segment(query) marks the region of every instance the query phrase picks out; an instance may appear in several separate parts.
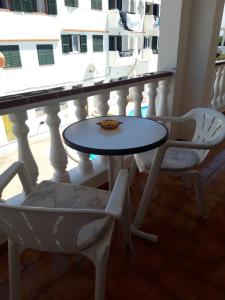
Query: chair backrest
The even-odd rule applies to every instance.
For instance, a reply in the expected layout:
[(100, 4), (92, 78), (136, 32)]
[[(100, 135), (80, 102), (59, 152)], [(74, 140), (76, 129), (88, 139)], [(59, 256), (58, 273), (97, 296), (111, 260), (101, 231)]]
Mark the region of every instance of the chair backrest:
[[(202, 143), (209, 144), (209, 149), (217, 145), (222, 142), (225, 138), (225, 116), (221, 113), (213, 109), (209, 108), (196, 108), (187, 113), (187, 117), (194, 119), (196, 123), (196, 126), (192, 141)], [(198, 149), (200, 150), (194, 149), (199, 158), (200, 162), (202, 162), (208, 154), (209, 150), (205, 149)]]
[(20, 206), (13, 206), (5, 204), (0, 204), (0, 229), (12, 240), (23, 247), (28, 248), (51, 252), (74, 253), (79, 253), (82, 249), (79, 248), (78, 240), (81, 229), (92, 222), (101, 218), (108, 218), (110, 217), (105, 217), (104, 210), (84, 209), (66, 209), (44, 208)]

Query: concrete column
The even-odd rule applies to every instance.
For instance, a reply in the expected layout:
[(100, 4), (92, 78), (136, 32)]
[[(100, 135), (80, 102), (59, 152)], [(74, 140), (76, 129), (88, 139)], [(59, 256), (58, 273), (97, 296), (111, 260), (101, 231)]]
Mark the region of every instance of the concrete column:
[[(223, 11), (224, 0), (169, 0), (171, 1), (162, 0), (161, 13), (161, 19), (160, 38), (159, 43), (160, 49), (158, 67), (159, 70), (166, 70), (175, 67), (176, 69), (175, 83), (171, 111), (172, 115), (179, 115), (184, 113), (197, 106), (210, 106), (211, 92), (213, 87), (214, 65), (216, 56), (218, 39)], [(185, 130), (188, 131), (188, 126)]]

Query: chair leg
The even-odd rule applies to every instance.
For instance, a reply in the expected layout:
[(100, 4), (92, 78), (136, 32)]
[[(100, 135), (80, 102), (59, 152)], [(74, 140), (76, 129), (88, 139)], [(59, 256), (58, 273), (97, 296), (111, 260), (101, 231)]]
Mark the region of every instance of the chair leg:
[(105, 296), (105, 290), (106, 272), (107, 262), (109, 254), (109, 247), (108, 247), (106, 248), (105, 248), (103, 253), (98, 253), (97, 258), (96, 256), (95, 267), (96, 268), (95, 275), (95, 300), (104, 300)]
[(129, 187), (127, 187), (127, 192), (125, 204), (123, 210), (123, 215), (121, 220), (120, 221), (122, 225), (123, 234), (124, 238), (124, 249), (128, 249), (126, 248), (128, 247), (130, 251), (132, 249), (131, 238), (131, 227), (130, 229), (131, 223), (131, 207), (130, 198)]
[(19, 246), (12, 241), (13, 240), (8, 239), (8, 254), (9, 274), (9, 288), (10, 300), (21, 300), (21, 278), (20, 269), (19, 250)]
[(135, 217), (133, 223), (133, 224), (135, 228), (139, 228), (140, 227), (142, 223), (148, 206), (152, 197), (153, 189), (157, 180), (160, 171), (161, 165), (162, 162), (167, 148), (164, 145), (157, 149), (157, 150), (154, 157), (151, 169), (149, 173), (142, 197)]
[(129, 179), (129, 185), (132, 186), (137, 170), (137, 167), (136, 162), (134, 157), (133, 155), (132, 161), (130, 166)]
[(195, 190), (196, 196), (196, 200), (198, 204), (200, 212), (204, 219), (209, 217), (208, 212), (208, 208), (206, 202), (204, 198), (204, 193), (203, 191), (201, 177), (199, 172), (198, 171), (194, 171), (192, 174), (193, 182)]

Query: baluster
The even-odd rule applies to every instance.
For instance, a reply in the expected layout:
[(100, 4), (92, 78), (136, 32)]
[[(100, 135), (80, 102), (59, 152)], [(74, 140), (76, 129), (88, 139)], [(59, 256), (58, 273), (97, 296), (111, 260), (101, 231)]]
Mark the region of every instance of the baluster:
[(59, 104), (53, 104), (55, 105), (50, 105), (45, 107), (44, 110), (47, 115), (46, 122), (46, 123), (49, 127), (50, 135), (50, 160), (51, 164), (54, 169), (54, 172), (53, 177), (55, 181), (62, 182), (68, 182), (70, 181), (69, 174), (66, 170), (67, 164), (68, 163), (67, 156), (65, 149), (62, 142), (60, 133), (59, 128), (61, 120), (58, 116), (58, 114), (60, 110)]
[(95, 96), (96, 110), (99, 114), (101, 116), (106, 116), (108, 114), (109, 108), (108, 102), (110, 98), (110, 93), (108, 92), (106, 92)]
[(146, 84), (147, 89), (146, 90), (146, 95), (148, 99), (148, 106), (146, 116), (148, 118), (152, 116), (156, 115), (156, 111), (155, 106), (156, 102), (157, 90), (157, 82), (153, 82)]
[(142, 85), (138, 85), (138, 86), (131, 87), (129, 90), (129, 94), (134, 101), (134, 116), (140, 117), (142, 116), (141, 111), (141, 104), (143, 97), (142, 93), (143, 89), (143, 87)]
[[(80, 120), (86, 119), (87, 115), (88, 115), (87, 108), (87, 99), (85, 98), (81, 99), (77, 99), (73, 101), (75, 108), (75, 115), (79, 121)], [(89, 158), (89, 154), (77, 151), (77, 153), (80, 159), (79, 166), (80, 170), (84, 173), (87, 173), (93, 170), (92, 162), (91, 162)]]
[(21, 111), (19, 112), (8, 115), (13, 124), (12, 130), (17, 139), (18, 149), (18, 159), (19, 161), (23, 161), (30, 176), (33, 183), (34, 184), (36, 184), (39, 173), (38, 171), (38, 167), (36, 163), (30, 148), (28, 141), (28, 137), (29, 129), (26, 123), (27, 118), (28, 120), (27, 111)]
[[(95, 96), (96, 102), (96, 109), (98, 113), (99, 111), (100, 116), (106, 116), (108, 114), (109, 108), (108, 102), (110, 98), (110, 92), (106, 92)], [(107, 157), (103, 156), (101, 156), (101, 159), (102, 163), (108, 163)]]
[(117, 90), (117, 94), (118, 98), (117, 100), (118, 108), (118, 114), (121, 115), (126, 115), (126, 107), (128, 102), (127, 98), (128, 92), (128, 88), (125, 88)]
[(222, 69), (220, 68), (222, 67), (218, 67), (217, 71), (216, 72), (215, 80), (214, 85), (214, 91), (213, 98), (211, 102), (213, 108), (217, 108), (217, 100), (219, 93), (219, 86), (221, 74)]
[(223, 100), (225, 89), (225, 67), (222, 67), (221, 78), (220, 76), (219, 87), (219, 94), (216, 101), (217, 103), (217, 107), (219, 107), (223, 106)]
[(166, 79), (166, 80), (159, 81), (158, 87), (159, 103), (159, 108), (158, 115), (161, 116), (168, 116), (168, 102), (167, 104), (168, 95), (169, 91), (170, 79)]

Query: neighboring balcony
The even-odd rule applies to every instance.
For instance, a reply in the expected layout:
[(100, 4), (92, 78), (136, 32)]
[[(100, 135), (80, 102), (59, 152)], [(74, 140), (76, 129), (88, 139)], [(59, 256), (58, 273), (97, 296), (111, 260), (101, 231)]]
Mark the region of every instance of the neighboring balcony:
[(159, 17), (155, 17), (154, 15), (145, 15), (144, 18), (144, 27), (143, 29), (144, 33), (145, 33), (152, 36), (158, 36), (159, 34), (160, 25), (160, 21)]
[(112, 66), (119, 66), (132, 65), (135, 63), (136, 55), (136, 51), (132, 50), (120, 51), (115, 50), (117, 51), (109, 51), (109, 65)]
[(143, 33), (144, 16), (143, 16), (139, 14), (132, 14), (128, 12), (123, 12), (118, 10), (118, 9), (108, 10), (108, 30), (110, 34), (119, 35), (117, 34), (124, 35), (130, 35), (134, 36), (134, 34), (138, 34)]

